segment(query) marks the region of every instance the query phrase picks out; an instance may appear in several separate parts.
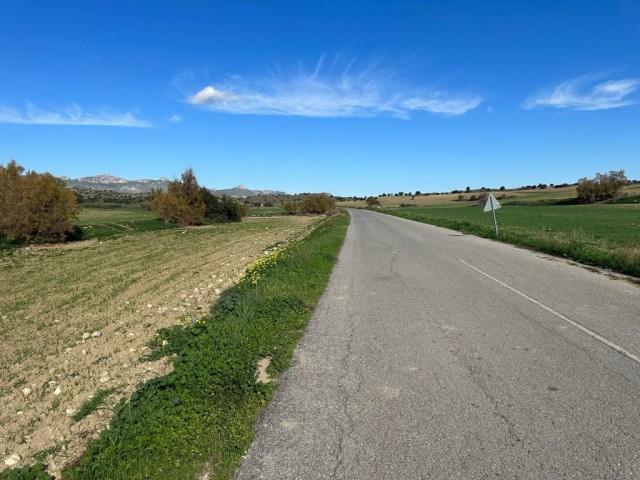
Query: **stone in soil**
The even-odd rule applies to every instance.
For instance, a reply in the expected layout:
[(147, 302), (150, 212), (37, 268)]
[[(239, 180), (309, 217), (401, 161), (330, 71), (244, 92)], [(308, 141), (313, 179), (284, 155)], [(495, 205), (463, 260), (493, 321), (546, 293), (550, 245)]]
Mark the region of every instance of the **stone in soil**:
[(21, 459), (20, 455), (14, 453), (4, 459), (4, 463), (9, 466), (13, 466), (17, 464), (21, 461)]

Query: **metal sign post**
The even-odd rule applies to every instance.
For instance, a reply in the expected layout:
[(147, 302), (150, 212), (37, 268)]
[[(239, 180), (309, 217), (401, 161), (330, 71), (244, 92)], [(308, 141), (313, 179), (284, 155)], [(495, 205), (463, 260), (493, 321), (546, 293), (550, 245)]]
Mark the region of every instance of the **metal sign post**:
[(496, 235), (498, 235), (498, 228), (495, 211), (496, 210), (502, 207), (493, 194), (490, 194), (486, 204), (484, 208), (484, 212), (492, 211), (493, 218)]

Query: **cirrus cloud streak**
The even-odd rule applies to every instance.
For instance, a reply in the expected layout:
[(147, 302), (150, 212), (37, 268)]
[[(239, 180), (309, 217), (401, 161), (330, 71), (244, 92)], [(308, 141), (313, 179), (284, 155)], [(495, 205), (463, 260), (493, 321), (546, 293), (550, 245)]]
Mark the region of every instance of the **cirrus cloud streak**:
[(215, 112), (234, 114), (272, 115), (311, 117), (370, 117), (384, 115), (409, 118), (411, 112), (421, 111), (447, 117), (460, 116), (479, 106), (483, 101), (482, 97), (475, 95), (453, 94), (443, 90), (411, 89), (397, 84), (392, 75), (369, 67), (356, 72), (351, 63), (340, 75), (322, 74), (322, 58), (313, 72), (301, 72), (287, 79), (281, 75), (249, 82), (238, 76), (234, 76), (215, 86), (210, 84), (185, 98), (187, 103)]
[(629, 78), (595, 83), (602, 76), (583, 76), (560, 83), (552, 89), (529, 97), (523, 104), (523, 108), (530, 110), (539, 107), (569, 108), (575, 110), (591, 111), (618, 108), (636, 104), (639, 101), (628, 97), (635, 92), (640, 85), (640, 78)]
[(136, 127), (151, 127), (150, 123), (144, 120), (139, 119), (133, 113), (115, 113), (105, 109), (102, 109), (96, 112), (90, 112), (85, 110), (76, 103), (65, 109), (57, 111), (41, 109), (30, 103), (27, 103), (27, 108), (23, 111), (4, 105), (0, 105), (0, 123), (43, 125), (68, 125), (91, 126)]

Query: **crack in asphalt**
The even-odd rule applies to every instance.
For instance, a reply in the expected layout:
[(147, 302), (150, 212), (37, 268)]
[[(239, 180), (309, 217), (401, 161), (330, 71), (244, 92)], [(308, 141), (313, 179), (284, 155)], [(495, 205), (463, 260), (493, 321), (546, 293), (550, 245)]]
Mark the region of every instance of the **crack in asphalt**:
[(481, 380), (478, 372), (475, 372), (474, 365), (465, 361), (468, 371), (469, 371), (471, 380), (476, 384), (485, 397), (493, 404), (493, 414), (500, 418), (507, 427), (508, 434), (513, 438), (524, 448), (525, 443), (515, 431), (515, 426), (508, 416), (499, 409), (500, 401), (493, 396), (485, 384)]
[[(339, 471), (344, 462), (344, 454), (345, 444), (347, 440), (354, 432), (356, 423), (352, 415), (349, 411), (349, 405), (351, 400), (360, 392), (363, 382), (363, 378), (358, 368), (354, 366), (349, 370), (349, 364), (353, 354), (352, 350), (353, 346), (354, 331), (353, 327), (346, 340), (346, 352), (340, 363), (343, 373), (338, 382), (341, 393), (341, 412), (344, 416), (346, 420), (346, 428), (337, 420), (340, 431), (338, 447), (334, 456), (336, 463), (333, 470), (332, 478), (344, 478), (344, 471), (339, 477)], [(355, 377), (355, 387), (350, 393), (348, 387), (347, 380), (351, 372)]]

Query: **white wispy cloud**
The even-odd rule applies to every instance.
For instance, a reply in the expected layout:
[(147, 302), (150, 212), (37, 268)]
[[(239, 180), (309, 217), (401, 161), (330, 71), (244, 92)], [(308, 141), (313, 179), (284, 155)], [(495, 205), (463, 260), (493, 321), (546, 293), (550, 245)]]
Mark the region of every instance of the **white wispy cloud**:
[(482, 97), (448, 92), (444, 90), (432, 90), (408, 87), (397, 80), (393, 73), (372, 65), (358, 66), (351, 62), (337, 72), (337, 60), (325, 68), (323, 56), (312, 71), (300, 68), (294, 75), (284, 75), (281, 71), (266, 78), (248, 81), (238, 76), (229, 77), (219, 84), (206, 86), (186, 97), (185, 102), (213, 111), (234, 114), (276, 115), (314, 117), (368, 117), (388, 114), (407, 119), (412, 111), (422, 111), (449, 117), (461, 115), (479, 106), (483, 101)]
[(96, 126), (137, 127), (151, 127), (150, 123), (144, 120), (139, 119), (132, 113), (115, 113), (105, 109), (94, 112), (86, 111), (76, 103), (65, 109), (56, 111), (42, 109), (37, 107), (33, 104), (27, 103), (26, 109), (22, 110), (0, 104), (0, 123), (26, 124), (43, 125), (73, 125)]
[(628, 97), (640, 87), (640, 78), (629, 78), (600, 82), (602, 75), (586, 75), (563, 82), (551, 89), (529, 97), (522, 105), (524, 109), (532, 109), (546, 106), (560, 108), (567, 108), (575, 110), (599, 110), (617, 108), (632, 105), (639, 102), (635, 99)]
[(178, 123), (182, 122), (183, 118), (180, 116), (176, 114), (172, 114), (172, 116), (167, 119), (170, 122), (174, 123)]

